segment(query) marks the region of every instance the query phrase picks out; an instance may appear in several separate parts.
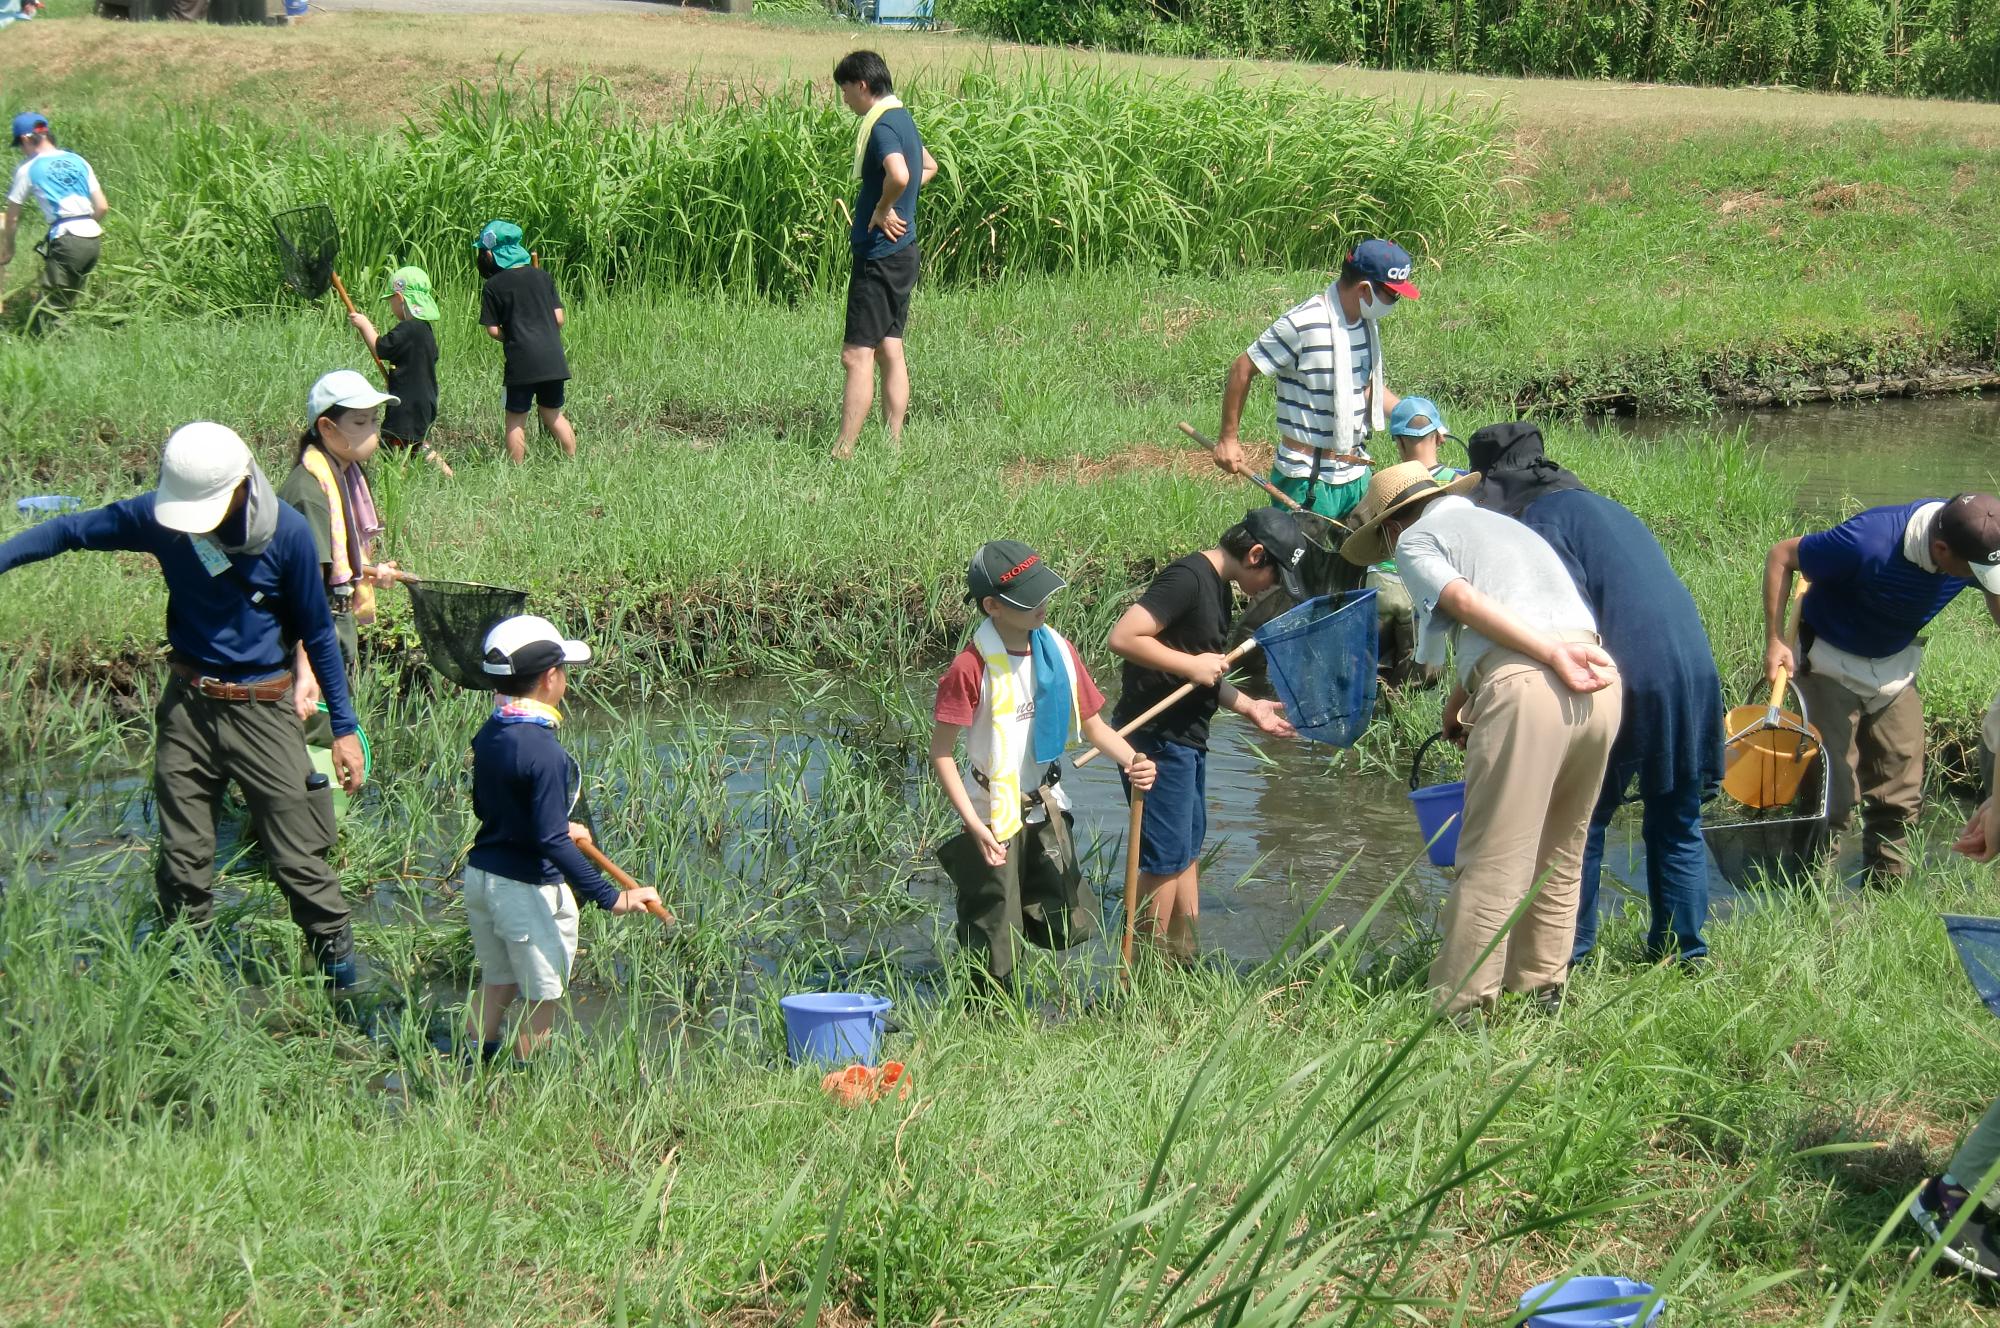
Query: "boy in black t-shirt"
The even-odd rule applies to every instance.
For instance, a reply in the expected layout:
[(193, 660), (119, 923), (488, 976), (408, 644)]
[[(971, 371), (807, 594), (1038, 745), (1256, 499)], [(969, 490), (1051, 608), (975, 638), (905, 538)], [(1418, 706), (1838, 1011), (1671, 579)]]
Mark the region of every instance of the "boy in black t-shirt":
[(563, 345), (564, 309), (552, 278), (541, 267), (532, 265), (518, 225), (497, 219), (486, 224), (476, 242), (478, 268), (486, 279), (479, 318), (489, 336), (502, 343), (505, 352), (503, 373), (505, 442), (510, 461), (525, 461), (527, 413), (535, 405), (543, 428), (556, 439), (567, 456), (575, 456), (576, 438), (563, 410), (569, 371)]
[(1232, 616), (1232, 583), (1252, 598), (1280, 583), (1297, 600), (1308, 598), (1296, 571), (1306, 547), (1295, 517), (1276, 508), (1255, 510), (1223, 534), (1218, 546), (1178, 560), (1166, 567), (1113, 628), (1107, 644), (1126, 662), (1112, 726), (1119, 731), (1185, 682), (1195, 684), (1195, 691), (1130, 735), (1131, 747), (1152, 759), (1157, 773), (1144, 805), (1140, 843), (1140, 887), (1149, 904), (1139, 913), (1138, 932), (1165, 944), (1169, 953), (1185, 962), (1195, 955), (1194, 921), (1198, 915), (1198, 860), (1205, 836), (1205, 769), (1210, 718), (1222, 706), (1244, 716), (1264, 732), (1287, 737), (1294, 733), (1279, 702), (1249, 698), (1224, 680), (1230, 665), (1222, 652)]
[(424, 458), (449, 479), (454, 473), (439, 452), (425, 441), (437, 414), (437, 342), (430, 324), (438, 319), (439, 311), (428, 275), (420, 268), (408, 265), (393, 272), (387, 297), (399, 325), (380, 337), (370, 319), (356, 311), (349, 318), (378, 360), (386, 362), (387, 392), (398, 399), (383, 418), (380, 431), (382, 445), (399, 453), (421, 448)]

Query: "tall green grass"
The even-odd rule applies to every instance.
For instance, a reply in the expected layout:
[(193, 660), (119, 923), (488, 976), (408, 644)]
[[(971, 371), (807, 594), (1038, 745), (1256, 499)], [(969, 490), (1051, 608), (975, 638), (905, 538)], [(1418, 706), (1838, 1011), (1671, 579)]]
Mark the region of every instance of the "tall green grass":
[(1721, 5), (1685, 0), (1655, 5), (1618, 5), (1589, 0), (1473, 0), (1413, 5), (1381, 0), (1355, 4), (1302, 3), (1298, 0), (1112, 0), (1083, 6), (1053, 0), (941, 0), (940, 10), (962, 26), (1009, 40), (1051, 45), (1084, 45), (1185, 55), (1244, 54), (1402, 68), (1573, 78), (1602, 78), (1704, 84), (1787, 84), (1820, 89), (1989, 100), (2000, 98), (2000, 15), (1977, 0), (1736, 0)]
[[(121, 148), (124, 205), (136, 210), (136, 258), (109, 262), (103, 283), (138, 308), (230, 310), (270, 302), (277, 290), (266, 217), (298, 201), (328, 200), (340, 221), (347, 277), (415, 261), (446, 281), (470, 274), (473, 236), (490, 216), (515, 218), (563, 285), (717, 287), (792, 298), (843, 280), (848, 266), (854, 118), (828, 90), (795, 83), (752, 98), (689, 88), (672, 119), (650, 123), (628, 113), (596, 82), (559, 96), (503, 77), (490, 87), (459, 86), (393, 136), (352, 139), (331, 130), (286, 131), (190, 113)], [(1503, 157), (1491, 113), (1448, 106), (1405, 108), (1265, 83), (1144, 81), (1062, 65), (1022, 76), (974, 70), (905, 90), (941, 171), (924, 192), (919, 226), (927, 280), (961, 285), (1007, 273), (1067, 272), (1131, 262), (1174, 273), (1271, 264), (1331, 264), (1355, 236), (1393, 233), (1424, 253), (1461, 250), (1496, 233)], [(118, 136), (78, 116), (74, 137), (113, 144)]]

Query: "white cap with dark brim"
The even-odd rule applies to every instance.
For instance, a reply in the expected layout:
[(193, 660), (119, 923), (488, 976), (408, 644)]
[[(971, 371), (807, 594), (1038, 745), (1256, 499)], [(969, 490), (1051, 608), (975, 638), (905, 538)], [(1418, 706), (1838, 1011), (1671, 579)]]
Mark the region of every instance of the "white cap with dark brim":
[(167, 529), (192, 534), (206, 534), (215, 530), (226, 516), (237, 488), (254, 468), (250, 449), (235, 431), (215, 422), (199, 421), (182, 426), (170, 436), (163, 450), (154, 511), (156, 520)]
[(498, 622), (485, 637), (482, 668), (488, 675), (504, 677), (538, 674), (558, 665), (586, 663), (592, 658), (591, 647), (583, 641), (564, 638), (550, 621), (537, 615), (518, 615)]

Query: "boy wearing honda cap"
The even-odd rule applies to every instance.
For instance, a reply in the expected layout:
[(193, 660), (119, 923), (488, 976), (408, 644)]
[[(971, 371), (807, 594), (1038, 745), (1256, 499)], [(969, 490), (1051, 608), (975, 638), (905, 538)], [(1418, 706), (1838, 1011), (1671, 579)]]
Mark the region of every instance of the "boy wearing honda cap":
[[(2000, 623), (2000, 498), (1970, 492), (1953, 498), (1869, 509), (1830, 529), (1780, 541), (1768, 553), (1763, 587), (1766, 631), (1765, 677), (1787, 668), (1830, 757), (1829, 819), (1837, 837), (1860, 808), (1863, 862), (1869, 884), (1889, 885), (1907, 876), (1911, 865), (1908, 836), (1921, 810), (1925, 733), (1915, 679), (1923, 649), (1918, 634), (1961, 590), (1976, 583), (1984, 593), (1989, 614)], [(1800, 603), (1800, 658), (1783, 643), (1786, 609), (1795, 572), (1810, 583)]]
[(648, 886), (622, 891), (610, 885), (577, 847), (590, 833), (570, 817), (582, 792), (580, 769), (556, 736), (570, 665), (589, 661), (592, 651), (583, 641), (565, 639), (546, 618), (521, 614), (497, 623), (485, 637), (483, 667), (497, 692), (495, 709), (472, 740), (474, 812), (480, 825), (467, 859), (463, 890), (481, 986), (468, 1011), (468, 1032), (480, 1041), (483, 1061), (496, 1059), (507, 1010), (518, 997), (529, 1003), (514, 1044), (517, 1058), (527, 1059), (547, 1040), (572, 971), (577, 947), (578, 895), (617, 916), (643, 911), (660, 900)]
[(40, 304), (58, 313), (73, 304), (100, 255), (104, 221), (109, 205), (91, 166), (80, 155), (58, 148), (46, 117), (37, 112), (22, 112), (12, 119), (12, 143), (25, 159), (14, 172), (0, 224), (0, 273), (10, 264), (15, 254), (17, 231), (24, 204), (31, 195), (44, 213), (48, 231), (37, 249), (45, 260)]
[(1386, 385), (1379, 322), (1405, 300), (1417, 300), (1410, 254), (1392, 241), (1371, 237), (1350, 251), (1334, 284), (1287, 311), (1238, 356), (1227, 374), (1214, 461), (1223, 470), (1242, 474), (1246, 463), (1238, 432), (1251, 382), (1261, 374), (1276, 379), (1278, 439), (1271, 483), (1306, 510), (1340, 522), (1365, 493), (1371, 461), (1367, 443), (1400, 400)]
[(355, 984), (349, 911), (326, 855), (335, 841), (331, 790), (308, 787), (315, 777), (293, 702), (292, 642), (301, 642), (315, 672), (324, 680), (335, 768), (350, 795), (362, 787), (363, 757), (313, 537), (304, 518), (280, 500), (240, 437), (219, 423), (197, 422), (177, 430), (165, 444), (157, 490), (96, 509), (45, 521), (0, 545), (0, 573), (72, 550), (128, 551), (153, 555), (167, 584), (171, 677), (155, 713), (154, 787), (161, 833), (154, 877), (163, 921), (205, 926), (211, 915), (218, 803), (230, 781), (240, 787), (271, 871), (316, 958), (339, 988)]
[[(1097, 907), (1081, 875), (1071, 836), (1070, 800), (1060, 785), (1061, 756), (1073, 744), (1088, 742), (1105, 750), (1141, 789), (1153, 785), (1153, 765), (1114, 733), (1100, 716), (1104, 700), (1074, 646), (1047, 624), (1048, 601), (1067, 584), (1027, 544), (1003, 540), (981, 545), (968, 566), (966, 597), (986, 614), (938, 683), (930, 755), (934, 773), (965, 829), (939, 849), (939, 860), (957, 887), (957, 939), (995, 985), (1011, 983), (1021, 939), (1057, 951), (1090, 940), (1097, 932)], [(977, 795), (967, 790), (954, 753), (962, 733)]]
[(1196, 954), (1195, 923), (1199, 913), (1198, 860), (1206, 834), (1205, 771), (1210, 720), (1219, 707), (1244, 715), (1264, 733), (1291, 737), (1293, 730), (1278, 702), (1249, 698), (1225, 680), (1230, 665), (1223, 652), (1233, 614), (1231, 585), (1253, 598), (1278, 585), (1301, 602), (1307, 597), (1297, 569), (1307, 550), (1296, 517), (1275, 507), (1253, 511), (1223, 534), (1217, 546), (1179, 559), (1166, 567), (1110, 631), (1109, 648), (1125, 661), (1121, 692), (1111, 723), (1120, 731), (1184, 683), (1193, 683), (1193, 692), (1131, 733), (1133, 748), (1151, 758), (1157, 771), (1142, 812), (1138, 883), (1148, 903), (1139, 914), (1138, 930), (1184, 963)]

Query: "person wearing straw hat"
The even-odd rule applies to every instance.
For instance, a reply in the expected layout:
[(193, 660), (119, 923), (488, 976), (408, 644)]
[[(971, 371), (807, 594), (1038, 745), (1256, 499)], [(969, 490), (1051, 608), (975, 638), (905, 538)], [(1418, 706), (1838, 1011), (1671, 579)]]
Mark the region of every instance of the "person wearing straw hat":
[[(1975, 584), (1983, 591), (1989, 615), (2000, 622), (2000, 497), (1969, 493), (1866, 510), (1830, 529), (1778, 541), (1767, 554), (1763, 591), (1766, 633), (1765, 677), (1774, 679), (1781, 668), (1790, 670), (1809, 722), (1819, 731), (1830, 761), (1829, 818), (1836, 842), (1860, 812), (1864, 877), (1870, 886), (1891, 886), (1907, 876), (1911, 867), (1908, 837), (1921, 811), (1926, 731), (1915, 679), (1923, 651), (1919, 632), (1963, 590)], [(1784, 643), (1785, 611), (1795, 573), (1810, 582), (1800, 602), (1799, 659)]]
[(1574, 938), (1579, 875), (1588, 826), (1618, 726), (1621, 690), (1615, 663), (1598, 643), (1596, 621), (1552, 547), (1522, 523), (1476, 507), (1463, 496), (1481, 481), (1475, 473), (1440, 484), (1421, 462), (1405, 462), (1378, 472), (1353, 514), (1355, 527), (1341, 553), (1357, 566), (1378, 561), (1392, 550), (1417, 612), (1419, 662), (1441, 663), (1450, 640), (1459, 682), (1443, 708), (1443, 730), (1466, 747), (1466, 798), (1458, 846), (1458, 875), (1444, 909), (1442, 945), (1429, 975), (1438, 1008), (1464, 1021), (1494, 1010), (1502, 990), (1528, 995), (1551, 1012), (1559, 1006)]
[(1539, 427), (1526, 421), (1488, 426), (1473, 433), (1467, 451), (1484, 480), (1472, 496), (1480, 506), (1519, 520), (1541, 535), (1561, 558), (1595, 616), (1605, 646), (1619, 662), (1623, 690), (1620, 727), (1585, 844), (1572, 966), (1580, 962), (1595, 946), (1599, 922), (1597, 906), (1607, 827), (1635, 785), (1640, 802), (1650, 923), (1643, 944), (1647, 959), (1697, 960), (1708, 953), (1703, 931), (1708, 905), (1708, 852), (1701, 826), (1701, 804), (1722, 777), (1724, 710), (1713, 650), (1693, 598), (1646, 524), (1622, 505), (1585, 487), (1580, 479), (1545, 455)]
[(580, 768), (557, 737), (570, 666), (587, 662), (593, 653), (584, 641), (565, 638), (547, 618), (519, 614), (496, 623), (485, 636), (483, 670), (494, 682), (496, 706), (472, 740), (472, 795), (478, 828), (467, 858), (463, 892), (481, 985), (467, 1012), (468, 1033), (480, 1041), (482, 1062), (499, 1057), (506, 1012), (518, 998), (528, 1004), (515, 1041), (516, 1058), (526, 1060), (546, 1041), (572, 973), (578, 942), (578, 896), (615, 915), (641, 914), (662, 901), (650, 886), (621, 890), (610, 884), (577, 846), (590, 838), (586, 827), (570, 818), (583, 788)]
[[(1383, 681), (1398, 686), (1414, 683), (1425, 688), (1434, 684), (1442, 672), (1438, 666), (1418, 664), (1415, 659), (1415, 617), (1410, 598), (1392, 558), (1371, 566), (1364, 585), (1375, 590), (1379, 629), (1378, 668)], [(1427, 397), (1409, 397), (1399, 400), (1388, 418), (1388, 429), (1396, 444), (1402, 462), (1420, 461), (1438, 482), (1447, 482), (1465, 473), (1438, 461), (1441, 441), (1452, 436), (1439, 407)]]
[(47, 118), (38, 112), (21, 112), (12, 119), (12, 143), (24, 159), (14, 172), (0, 223), (0, 274), (12, 262), (22, 208), (32, 195), (45, 216), (48, 231), (36, 248), (45, 261), (38, 307), (59, 313), (73, 305), (100, 256), (107, 200), (93, 169), (81, 155), (58, 148)]
[(0, 573), (72, 550), (129, 551), (155, 557), (166, 584), (170, 677), (155, 713), (154, 790), (161, 829), (154, 878), (162, 920), (205, 927), (211, 917), (218, 806), (230, 781), (240, 788), (273, 876), (315, 957), (338, 990), (357, 982), (349, 910), (326, 856), (336, 840), (332, 792), (313, 770), (293, 702), (292, 640), (300, 641), (322, 682), (330, 719), (334, 768), (350, 796), (363, 786), (363, 755), (313, 538), (305, 518), (281, 501), (239, 435), (222, 425), (204, 421), (182, 426), (164, 444), (157, 489), (100, 508), (47, 520), (0, 545)]
[(1389, 240), (1374, 237), (1360, 242), (1347, 256), (1335, 283), (1285, 312), (1234, 361), (1225, 380), (1220, 425), (1212, 457), (1219, 468), (1241, 474), (1247, 464), (1238, 434), (1251, 382), (1261, 375), (1275, 378), (1279, 438), (1270, 482), (1306, 510), (1340, 522), (1364, 495), (1372, 462), (1366, 443), (1379, 430), (1400, 399), (1387, 388), (1379, 323), (1403, 302), (1420, 298), (1412, 279), (1413, 260), (1406, 250)]
[(880, 53), (859, 49), (840, 59), (832, 74), (845, 106), (859, 118), (852, 164), (858, 188), (851, 216), (851, 266), (842, 343), (844, 386), (840, 431), (833, 457), (850, 459), (873, 404), (875, 376), (880, 372), (885, 426), (892, 442), (900, 438), (907, 411), (910, 388), (903, 341), (911, 297), (919, 275), (918, 196), (939, 169), (908, 110), (894, 93), (890, 71)]

